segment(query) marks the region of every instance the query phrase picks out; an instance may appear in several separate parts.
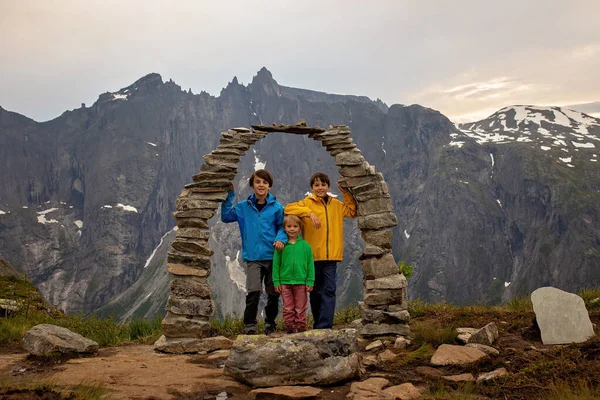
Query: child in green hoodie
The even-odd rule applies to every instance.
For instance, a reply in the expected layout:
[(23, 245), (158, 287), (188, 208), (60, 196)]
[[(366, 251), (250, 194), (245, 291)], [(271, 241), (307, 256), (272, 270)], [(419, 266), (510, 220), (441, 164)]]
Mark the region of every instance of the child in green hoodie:
[(307, 293), (312, 291), (315, 279), (313, 254), (310, 245), (299, 236), (301, 228), (301, 220), (295, 215), (285, 215), (283, 222), (284, 229), (289, 239), (282, 252), (276, 251), (273, 257), (272, 278), (275, 291), (281, 294), (283, 302), (283, 308), (282, 312), (286, 328), (288, 333), (301, 332), (306, 330), (306, 310), (308, 299)]

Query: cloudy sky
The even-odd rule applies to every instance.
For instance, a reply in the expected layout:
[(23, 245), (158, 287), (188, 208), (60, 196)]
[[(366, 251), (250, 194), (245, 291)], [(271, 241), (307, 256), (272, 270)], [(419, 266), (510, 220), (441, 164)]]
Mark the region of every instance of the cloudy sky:
[(215, 96), (235, 76), (246, 85), (261, 67), (266, 66), (279, 84), (334, 93), (364, 95), (393, 104), (419, 104), (436, 109), (459, 123), (484, 117), (505, 106), (517, 104), (554, 105), (586, 104), (584, 112), (600, 113), (600, 1), (510, 0), (495, 2), (476, 0), (367, 1), (345, 0), (262, 1), (240, 0), (219, 1), (103, 0), (0, 0), (0, 106), (40, 121), (49, 120), (84, 103), (91, 105), (101, 93), (118, 90), (153, 71), (196, 93), (204, 89)]

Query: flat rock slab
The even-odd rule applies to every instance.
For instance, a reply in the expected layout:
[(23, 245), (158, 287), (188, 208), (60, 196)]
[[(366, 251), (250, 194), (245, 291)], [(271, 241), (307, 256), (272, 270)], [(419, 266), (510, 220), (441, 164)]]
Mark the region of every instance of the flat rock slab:
[(233, 342), (229, 339), (221, 336), (199, 339), (200, 338), (167, 338), (163, 335), (154, 343), (155, 350), (173, 354), (198, 353), (202, 354), (219, 350), (226, 350), (231, 348)]
[(41, 356), (46, 356), (59, 353), (65, 354), (76, 353), (93, 353), (97, 352), (99, 347), (97, 343), (65, 328), (48, 324), (39, 324), (24, 333), (24, 337), (23, 348), (34, 355)]
[(435, 352), (431, 359), (431, 364), (436, 366), (455, 365), (465, 365), (473, 363), (488, 356), (485, 353), (475, 348), (451, 345), (446, 344), (442, 344)]
[(334, 330), (327, 329), (323, 330), (315, 330), (279, 337), (274, 337), (250, 335), (239, 335), (231, 348), (231, 353), (225, 364), (224, 373), (244, 383), (257, 387), (270, 387), (294, 385), (330, 385), (354, 378), (359, 377), (359, 358), (357, 352), (357, 331), (353, 329)]
[(253, 400), (283, 400), (306, 399), (314, 399), (323, 391), (320, 389), (308, 386), (279, 386), (281, 387), (264, 388), (252, 390), (249, 394), (249, 398)]
[(531, 295), (531, 299), (537, 323), (541, 332), (541, 339), (544, 344), (558, 344), (579, 343), (584, 342), (595, 335), (591, 321), (583, 300), (580, 296), (557, 289), (553, 287), (545, 287), (535, 290)]
[(450, 375), (441, 377), (445, 380), (455, 382), (473, 382), (475, 381), (475, 377), (470, 373), (464, 373), (466, 374)]

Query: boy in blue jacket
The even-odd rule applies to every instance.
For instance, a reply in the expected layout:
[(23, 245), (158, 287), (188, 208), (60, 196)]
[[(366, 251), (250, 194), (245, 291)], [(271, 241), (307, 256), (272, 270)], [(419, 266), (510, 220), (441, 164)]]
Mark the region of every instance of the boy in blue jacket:
[(225, 223), (238, 222), (242, 241), (242, 256), (247, 268), (247, 278), (246, 282), (247, 294), (244, 314), (245, 334), (257, 334), (257, 315), (263, 280), (267, 297), (267, 303), (265, 309), (265, 334), (270, 334), (275, 331), (276, 326), (275, 319), (278, 313), (279, 294), (274, 289), (272, 278), (272, 263), (274, 250), (281, 251), (287, 242), (287, 236), (283, 228), (284, 208), (269, 192), (273, 184), (273, 176), (269, 171), (262, 169), (254, 172), (249, 180), (249, 185), (254, 189), (254, 194), (233, 206), (233, 200), (236, 194), (231, 184), (227, 199), (223, 201), (221, 208), (221, 220)]

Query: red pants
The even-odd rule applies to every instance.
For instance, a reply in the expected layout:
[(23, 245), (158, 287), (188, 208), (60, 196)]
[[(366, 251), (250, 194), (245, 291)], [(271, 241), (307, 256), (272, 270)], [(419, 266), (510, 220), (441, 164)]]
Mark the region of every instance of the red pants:
[(291, 330), (306, 330), (306, 310), (308, 299), (305, 285), (291, 285), (281, 284), (282, 290), (281, 296), (283, 303), (283, 308), (282, 312), (286, 329)]

